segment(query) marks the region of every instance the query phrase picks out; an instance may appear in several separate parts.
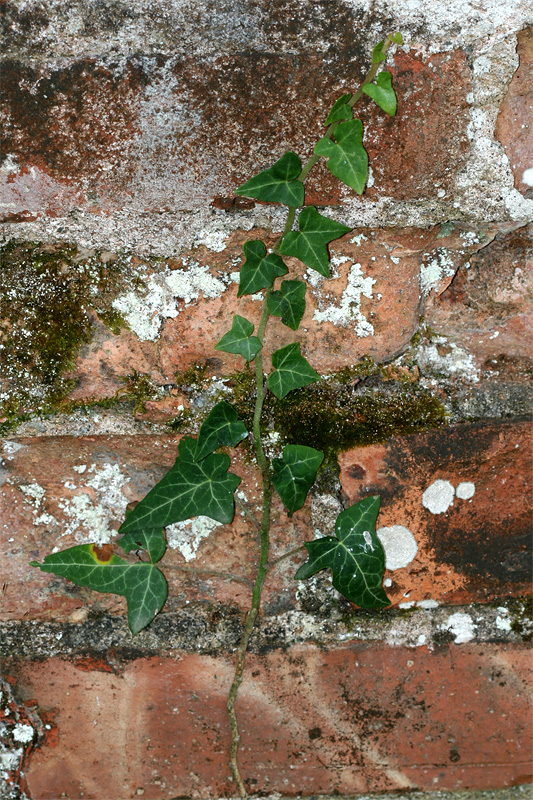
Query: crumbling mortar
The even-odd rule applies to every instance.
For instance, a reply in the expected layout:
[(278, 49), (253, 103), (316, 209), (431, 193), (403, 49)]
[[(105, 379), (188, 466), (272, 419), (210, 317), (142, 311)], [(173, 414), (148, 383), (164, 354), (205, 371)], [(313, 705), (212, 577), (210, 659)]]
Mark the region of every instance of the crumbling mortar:
[[(333, 599), (322, 605), (319, 616), (300, 610), (287, 611), (277, 615), (263, 617), (251, 645), (252, 651), (263, 653), (280, 648), (285, 649), (298, 644), (312, 644), (322, 647), (338, 647), (354, 642), (380, 642), (396, 647), (427, 647), (431, 649), (450, 644), (519, 643), (527, 641), (531, 631), (527, 599), (506, 599), (495, 605), (441, 606), (437, 608), (372, 612), (354, 609)], [(4, 622), (0, 626), (0, 655), (7, 659), (41, 659), (106, 653), (117, 662), (182, 651), (214, 655), (234, 651), (241, 634), (241, 612), (235, 608), (197, 603), (177, 612), (163, 613), (133, 640), (128, 630), (125, 618), (106, 614), (91, 618), (81, 624), (52, 622), (41, 620)], [(471, 637), (467, 637), (453, 622), (461, 619), (470, 620)], [(502, 625), (502, 619), (509, 620), (509, 624)]]

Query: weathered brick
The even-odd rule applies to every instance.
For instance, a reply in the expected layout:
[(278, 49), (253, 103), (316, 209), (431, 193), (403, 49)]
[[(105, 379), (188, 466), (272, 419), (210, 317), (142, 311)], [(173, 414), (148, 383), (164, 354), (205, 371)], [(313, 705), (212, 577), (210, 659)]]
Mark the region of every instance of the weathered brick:
[(533, 343), (530, 332), (533, 328), (533, 225), (528, 225), (506, 233), (503, 231), (489, 244), (470, 256), (469, 260), (460, 266), (450, 286), (440, 294), (430, 297), (425, 314), (427, 323), (451, 341), (464, 347), (474, 356), (479, 367), (489, 371), (506, 373), (506, 363), (521, 365), (524, 377), (528, 374), (533, 356)]
[[(363, 356), (369, 356), (380, 362), (390, 360), (405, 350), (417, 329), (425, 308), (427, 296), (434, 290), (440, 294), (450, 283), (457, 269), (497, 234), (499, 227), (489, 225), (482, 231), (475, 232), (458, 226), (452, 232), (437, 226), (429, 230), (413, 229), (356, 229), (331, 245), (333, 280), (324, 280), (317, 273), (306, 297), (306, 311), (299, 331), (293, 332), (275, 318), (271, 318), (264, 350), (267, 354), (297, 339), (315, 369), (323, 373), (336, 371), (356, 362)], [(212, 349), (227, 330), (235, 312), (258, 324), (261, 305), (249, 296), (237, 299), (237, 285), (232, 278), (242, 263), (242, 244), (257, 237), (272, 245), (276, 239), (264, 229), (234, 232), (216, 253), (201, 246), (177, 259), (170, 259), (165, 267), (147, 277), (145, 296), (130, 297), (124, 306), (126, 320), (134, 331), (122, 330), (117, 336), (96, 321), (92, 341), (81, 349), (73, 377), (78, 381), (69, 396), (73, 399), (98, 398), (123, 389), (123, 379), (135, 370), (147, 374), (157, 383), (172, 383), (177, 372), (182, 372), (195, 364), (209, 361), (212, 373), (221, 375), (243, 367), (243, 359)], [(287, 259), (291, 278), (303, 278), (305, 268), (296, 259)], [(157, 307), (150, 298), (162, 288), (162, 296)], [(218, 288), (201, 289), (204, 280), (211, 280)], [(208, 270), (195, 287), (197, 269)], [(182, 275), (184, 286), (178, 289), (175, 279)]]
[[(531, 521), (530, 493), (528, 488), (530, 456), (530, 427), (526, 422), (480, 422), (390, 440), (387, 444), (359, 448), (340, 455), (342, 488), (350, 504), (369, 494), (382, 495), (379, 527), (404, 526), (415, 538), (419, 552), (405, 556), (405, 533), (393, 528), (389, 549), (406, 562), (385, 575), (392, 584), (388, 592), (393, 604), (482, 602), (524, 593), (530, 586), (529, 536)], [(134, 437), (62, 437), (43, 439), (22, 439), (5, 447), (2, 495), (2, 544), (5, 554), (1, 579), (6, 585), (3, 600), (4, 618), (19, 619), (25, 616), (75, 620), (81, 609), (124, 611), (122, 599), (108, 595), (100, 595), (27, 567), (30, 560), (40, 559), (53, 549), (90, 541), (108, 541), (122, 520), (127, 502), (140, 499), (174, 462), (177, 438), (139, 435)], [(179, 607), (186, 600), (216, 602), (246, 608), (257, 555), (251, 544), (250, 526), (238, 512), (234, 525), (201, 530), (194, 546), (194, 531), (187, 528), (179, 550), (169, 549), (165, 563), (171, 587), (167, 610)], [(334, 516), (321, 514), (319, 496), (312, 506), (310, 498), (303, 509), (289, 519), (276, 501), (272, 528), (273, 558), (313, 538), (314, 528), (330, 531)], [(276, 607), (275, 598), (284, 596), (289, 607), (295, 607), (296, 585), (293, 577), (299, 557), (270, 572), (263, 601)], [(450, 507), (437, 514), (423, 505), (422, 495), (436, 481), (447, 481), (443, 494), (453, 486)], [(253, 508), (257, 477), (245, 458), (236, 459), (231, 469), (244, 478), (240, 488)], [(460, 499), (460, 484), (474, 485), (475, 493), (470, 499)]]
[[(529, 590), (531, 557), (529, 553), (532, 517), (531, 492), (528, 486), (531, 475), (531, 426), (529, 422), (488, 421), (461, 425), (406, 437), (398, 437), (384, 444), (345, 452), (340, 457), (342, 486), (351, 504), (367, 493), (382, 496), (382, 510), (378, 522), (383, 527), (402, 526), (413, 534), (419, 547), (418, 553), (409, 563), (407, 572), (400, 568), (393, 573), (390, 594), (400, 602), (409, 604), (432, 599), (447, 603), (477, 600), (482, 601)], [(398, 537), (398, 546), (409, 542), (408, 533), (392, 528), (391, 538)]]
[[(533, 133), (532, 129), (533, 89), (532, 67), (533, 63), (533, 28), (529, 25), (517, 34), (517, 50), (519, 58), (519, 66), (514, 75), (506, 95), (501, 104), (495, 131), (496, 136), (504, 146), (513, 174), (515, 187), (525, 196), (531, 198), (533, 194), (533, 174), (531, 170), (533, 166)], [(529, 169), (529, 178), (523, 174)]]
[[(4, 107), (3, 150), (9, 157), (4, 192), (7, 222), (42, 214), (57, 215), (75, 207), (96, 213), (111, 212), (132, 203), (142, 211), (170, 207), (182, 210), (202, 205), (206, 198), (232, 196), (236, 186), (291, 148), (307, 159), (323, 130), (323, 119), (339, 92), (357, 86), (369, 66), (363, 45), (354, 41), (352, 11), (340, 3), (326, 15), (335, 31), (336, 57), (313, 47), (314, 7), (303, 16), (300, 4), (294, 10), (298, 30), (306, 29), (306, 36), (295, 40), (296, 52), (287, 51), (287, 39), (296, 36), (286, 4), (269, 4), (264, 25), (272, 37), (284, 37), (283, 51), (255, 49), (253, 44), (206, 58), (164, 52), (101, 58), (80, 57), (29, 65), (13, 58), (3, 64), (2, 98)], [(467, 134), (470, 74), (463, 51), (429, 55), (428, 59), (399, 50), (390, 67), (400, 100), (397, 118), (391, 119), (365, 96), (359, 112), (367, 131), (366, 142), (373, 170), (373, 184), (367, 192), (369, 200), (384, 194), (399, 200), (451, 191), (456, 175), (464, 165), (469, 149)], [(323, 166), (309, 182), (307, 202), (338, 205), (349, 196)], [(328, 32), (325, 16), (320, 18), (318, 37)], [(449, 118), (454, 118), (454, 136), (447, 134)]]
[[(525, 692), (531, 665), (528, 650), (519, 646), (449, 645), (432, 652), (421, 646), (415, 650), (358, 642), (326, 652), (310, 644), (249, 656), (238, 705), (241, 724), (240, 765), (250, 792), (312, 795), (326, 793), (355, 794), (363, 791), (503, 787), (528, 781), (531, 760), (530, 715)], [(109, 671), (97, 665), (59, 659), (11, 665), (17, 674), (16, 692), (22, 699), (35, 701), (48, 719), (54, 739), (33, 754), (27, 773), (28, 785), (35, 800), (60, 797), (98, 799), (104, 794), (119, 800), (141, 795), (156, 800), (168, 796), (211, 798), (232, 794), (228, 763), (229, 731), (224, 708), (233, 668), (230, 656), (209, 657), (176, 652), (172, 657), (138, 659)]]

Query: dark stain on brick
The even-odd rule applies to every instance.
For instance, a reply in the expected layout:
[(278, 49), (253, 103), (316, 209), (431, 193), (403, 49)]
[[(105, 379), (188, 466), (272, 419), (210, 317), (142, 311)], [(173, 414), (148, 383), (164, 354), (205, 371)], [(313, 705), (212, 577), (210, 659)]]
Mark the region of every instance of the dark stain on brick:
[[(406, 487), (414, 483), (421, 484), (421, 492), (438, 477), (446, 479), (448, 474), (465, 475), (464, 480), (473, 480), (476, 485), (477, 501), (470, 503), (456, 499), (446, 514), (431, 515), (431, 522), (427, 527), (427, 534), (437, 562), (452, 565), (457, 571), (474, 578), (482, 578), (484, 585), (494, 592), (531, 580), (531, 537), (533, 514), (527, 483), (530, 474), (524, 474), (522, 460), (528, 459), (524, 451), (528, 446), (529, 420), (507, 420), (496, 422), (491, 420), (454, 426), (441, 432), (437, 430), (409, 437), (408, 447), (403, 439), (390, 440), (387, 456), (387, 480), (382, 485), (366, 487), (370, 493), (375, 492), (381, 495), (383, 506), (400, 501)], [(483, 503), (478, 499), (483, 489)], [(520, 442), (519, 448), (515, 450), (515, 442)], [(455, 477), (454, 486), (460, 481)]]
[(140, 87), (146, 85), (148, 79), (139, 61), (131, 59), (123, 69), (112, 63), (105, 66), (90, 59), (85, 59), (49, 71), (24, 65), (17, 61), (5, 61), (2, 66), (1, 102), (5, 110), (1, 143), (3, 153), (12, 155), (23, 164), (31, 164), (62, 180), (85, 177), (93, 184), (102, 173), (120, 166), (127, 172), (127, 151), (136, 131), (135, 97)]

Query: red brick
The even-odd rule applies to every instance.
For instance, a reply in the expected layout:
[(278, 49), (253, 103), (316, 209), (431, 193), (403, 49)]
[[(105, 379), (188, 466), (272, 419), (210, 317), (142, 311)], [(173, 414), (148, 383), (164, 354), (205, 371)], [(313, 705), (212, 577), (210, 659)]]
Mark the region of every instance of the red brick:
[(519, 66), (512, 79), (508, 91), (501, 104), (495, 130), (495, 135), (503, 145), (511, 166), (515, 187), (524, 195), (531, 198), (533, 194), (531, 184), (526, 184), (523, 180), (524, 170), (533, 168), (533, 132), (532, 128), (533, 84), (532, 70), (533, 66), (533, 27), (528, 26), (517, 34), (517, 51), (519, 58)]
[[(383, 497), (378, 526), (404, 525), (415, 535), (419, 548), (417, 557), (409, 566), (386, 574), (393, 581), (389, 594), (394, 604), (432, 599), (440, 603), (488, 602), (504, 595), (520, 595), (529, 589), (530, 473), (530, 428), (526, 422), (474, 423), (390, 440), (387, 444), (355, 449), (341, 455), (341, 483), (350, 504), (371, 493)], [(30, 559), (40, 560), (55, 547), (63, 548), (96, 538), (90, 512), (103, 517), (111, 530), (119, 527), (126, 502), (140, 499), (175, 461), (177, 438), (138, 435), (134, 437), (66, 437), (19, 440), (25, 446), (6, 461), (2, 491), (2, 570), (0, 582), (6, 584), (2, 607), (5, 619), (44, 618), (75, 620), (88, 609), (122, 613), (125, 606), (119, 597), (98, 594), (28, 567)], [(250, 525), (238, 513), (232, 526), (221, 526), (202, 540), (196, 558), (187, 565), (178, 551), (169, 550), (162, 565), (171, 582), (167, 611), (181, 606), (184, 601), (220, 603), (244, 609), (249, 602), (249, 585), (223, 576), (251, 579), (255, 572), (257, 553), (251, 545)], [(309, 498), (304, 508), (289, 520), (277, 500), (274, 507), (272, 537), (274, 558), (314, 537)], [(471, 500), (456, 500), (446, 514), (432, 514), (421, 504), (422, 494), (436, 479), (449, 480), (455, 488), (461, 482), (474, 482), (477, 491)], [(292, 606), (297, 585), (293, 578), (300, 556), (270, 572), (263, 597), (266, 604), (284, 595)], [(244, 478), (241, 487), (253, 504), (257, 477), (243, 456), (233, 460), (232, 469)], [(109, 478), (90, 486), (108, 464), (116, 468), (116, 489)], [(28, 491), (30, 485), (37, 485), (45, 491), (38, 508)], [(72, 503), (88, 503), (90, 515), (75, 514)], [(87, 471), (80, 475), (73, 467), (85, 463)], [(200, 569), (198, 574), (180, 571), (182, 567)], [(211, 575), (201, 570), (218, 570), (224, 575)]]
[[(427, 599), (448, 603), (494, 600), (501, 596), (529, 591), (531, 556), (529, 552), (532, 516), (531, 493), (531, 426), (529, 422), (509, 421), (471, 423), (409, 436), (393, 438), (385, 444), (350, 450), (340, 455), (342, 487), (351, 504), (368, 494), (378, 494), (383, 498), (378, 526), (401, 525), (411, 531), (419, 546), (418, 555), (408, 566), (390, 573), (393, 583), (388, 595), (396, 602), (415, 602)], [(422, 494), (437, 480), (449, 481), (455, 490), (460, 483), (469, 482), (475, 484), (475, 493), (471, 499), (454, 498), (453, 503), (445, 513), (433, 513), (422, 505)]]
[[(143, 63), (137, 56), (121, 60), (122, 66), (90, 58), (30, 67), (14, 59), (4, 64), (2, 88), (5, 111), (3, 148), (18, 164), (3, 187), (10, 217), (63, 214), (76, 207), (104, 214), (133, 203), (138, 209), (187, 208), (205, 203), (205, 198), (232, 197), (235, 187), (291, 148), (306, 160), (324, 130), (323, 121), (332, 103), (341, 92), (355, 88), (368, 69), (368, 56), (353, 40), (353, 21), (340, 22), (352, 13), (338, 3), (330, 16), (336, 44), (335, 59), (298, 39), (296, 56), (291, 52), (229, 52), (207, 59), (159, 56)], [(465, 54), (460, 50), (426, 58), (399, 50), (390, 66), (399, 100), (397, 118), (391, 119), (365, 96), (357, 109), (367, 132), (366, 142), (374, 174), (374, 185), (366, 192), (369, 199), (383, 194), (398, 199), (433, 197), (437, 187), (449, 191), (468, 154), (467, 124), (470, 77)], [(321, 166), (309, 184), (307, 202), (333, 205), (353, 197)], [(272, 8), (270, 25), (282, 29), (285, 41), (288, 7)], [(448, 135), (448, 120), (454, 118), (453, 136)], [(303, 10), (297, 4), (293, 13), (300, 19)]]
[[(531, 715), (525, 695), (531, 664), (528, 650), (519, 646), (454, 645), (431, 652), (422, 647), (413, 649), (356, 643), (326, 652), (312, 645), (249, 656), (238, 704), (241, 728), (240, 765), (250, 792), (279, 792), (285, 795), (335, 793), (346, 794), (412, 788), (427, 790), (500, 788), (526, 782), (531, 771)], [(233, 669), (233, 658), (177, 653), (173, 656), (136, 660), (120, 668), (117, 673), (81, 671), (68, 661), (54, 659), (17, 666), (19, 695), (36, 700), (43, 713), (52, 714), (59, 733), (57, 743), (34, 753), (28, 769), (28, 784), (34, 800), (54, 800), (63, 793), (71, 799), (99, 800), (104, 795), (119, 800), (134, 797), (138, 791), (151, 800), (169, 796), (212, 798), (232, 794), (228, 764), (229, 731), (224, 707)]]
[[(380, 362), (389, 360), (405, 350), (418, 327), (426, 303), (419, 281), (421, 266), (445, 254), (447, 267), (435, 282), (435, 292), (442, 292), (451, 282), (455, 270), (482, 247), (485, 240), (481, 236), (469, 241), (461, 227), (442, 237), (440, 225), (427, 230), (414, 228), (377, 230), (356, 229), (332, 244), (329, 250), (339, 277), (307, 291), (305, 314), (298, 332), (293, 332), (275, 318), (270, 318), (264, 352), (268, 355), (274, 350), (296, 340), (316, 370), (323, 373), (339, 370), (367, 355)], [(248, 296), (237, 299), (237, 284), (232, 283), (222, 295), (211, 300), (201, 297), (189, 306), (177, 300), (177, 316), (164, 320), (158, 342), (139, 342), (133, 332), (124, 329), (117, 336), (96, 321), (92, 341), (82, 347), (72, 376), (78, 382), (70, 395), (71, 399), (99, 398), (124, 389), (123, 379), (135, 370), (148, 375), (158, 384), (173, 382), (176, 372), (182, 372), (198, 362), (210, 361), (212, 373), (226, 374), (243, 366), (242, 358), (215, 351), (213, 346), (228, 330), (233, 314), (237, 313), (258, 324), (262, 305)], [(185, 255), (202, 266), (208, 265), (213, 276), (220, 278), (234, 272), (242, 259), (242, 244), (250, 239), (261, 238), (270, 246), (276, 241), (270, 232), (259, 229), (247, 232), (237, 231), (229, 236), (224, 251), (213, 253), (202, 246)], [(338, 322), (313, 320), (316, 311), (340, 311), (342, 296), (347, 287), (350, 272), (355, 264), (360, 264), (363, 278), (372, 278), (372, 298), (361, 295), (360, 310), (363, 318), (374, 327), (373, 335), (365, 335), (357, 328), (358, 318), (349, 308), (348, 297), (344, 301), (344, 311)], [(291, 278), (302, 278), (305, 268), (296, 259), (287, 259)], [(499, 231), (498, 226), (488, 226), (483, 233), (489, 240)], [(167, 262), (170, 270), (184, 269), (181, 259)]]
[(526, 371), (533, 360), (533, 342), (530, 333), (533, 328), (533, 224), (507, 233), (502, 232), (496, 236), (495, 240), (472, 255), (467, 263), (460, 266), (452, 284), (439, 295), (430, 297), (425, 314), (425, 321), (439, 333), (465, 348), (474, 356), (479, 366), (494, 372), (503, 367), (506, 361), (522, 361)]

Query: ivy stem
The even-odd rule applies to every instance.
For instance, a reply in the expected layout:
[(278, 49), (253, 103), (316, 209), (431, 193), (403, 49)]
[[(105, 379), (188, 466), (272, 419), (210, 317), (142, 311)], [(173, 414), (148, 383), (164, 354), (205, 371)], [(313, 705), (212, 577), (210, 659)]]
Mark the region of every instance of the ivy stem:
[[(263, 497), (261, 522), (259, 530), (260, 540), (260, 558), (255, 582), (253, 586), (251, 606), (246, 615), (242, 637), (237, 649), (236, 666), (233, 680), (228, 697), (227, 705), (231, 734), (230, 763), (232, 775), (241, 798), (248, 797), (238, 766), (238, 749), (240, 736), (235, 707), (238, 691), (242, 681), (249, 640), (259, 612), (263, 584), (268, 570), (276, 564), (304, 549), (303, 545), (288, 552), (269, 563), (269, 535), (272, 497), (271, 472), (271, 465), (263, 450), (260, 425), (264, 402), (268, 391), (267, 383), (263, 371), (262, 350), (255, 356), (256, 398), (252, 430), (257, 461), (261, 472)], [(268, 288), (265, 294), (257, 335), (262, 345), (269, 316), (268, 303), (272, 288)], [(283, 232), (273, 247), (273, 252), (279, 254), (282, 240), (292, 229), (297, 210), (297, 206), (288, 206), (288, 214)], [(374, 79), (379, 67), (380, 62), (373, 65), (348, 103), (351, 108), (363, 94), (363, 87)], [(298, 179), (303, 183), (311, 170), (319, 160), (321, 156), (313, 155), (301, 170)], [(334, 122), (328, 126), (324, 136), (332, 139), (338, 122)], [(392, 41), (392, 37), (388, 34), (382, 46), (385, 53)]]
[[(252, 591), (252, 602), (245, 619), (243, 634), (237, 650), (236, 667), (233, 680), (228, 697), (227, 707), (231, 733), (230, 768), (240, 797), (245, 798), (247, 794), (238, 765), (238, 748), (240, 736), (235, 707), (237, 694), (242, 681), (246, 654), (250, 637), (259, 611), (262, 587), (267, 573), (271, 505), (272, 495), (270, 462), (265, 455), (262, 444), (260, 425), (264, 401), (268, 390), (263, 370), (262, 354), (260, 350), (255, 358), (256, 378), (256, 399), (252, 431), (256, 455), (262, 478), (262, 491), (263, 495), (261, 523), (259, 532), (260, 536), (260, 558), (255, 582)], [(257, 335), (263, 345), (265, 331), (269, 316), (268, 301), (271, 290), (267, 289)]]

